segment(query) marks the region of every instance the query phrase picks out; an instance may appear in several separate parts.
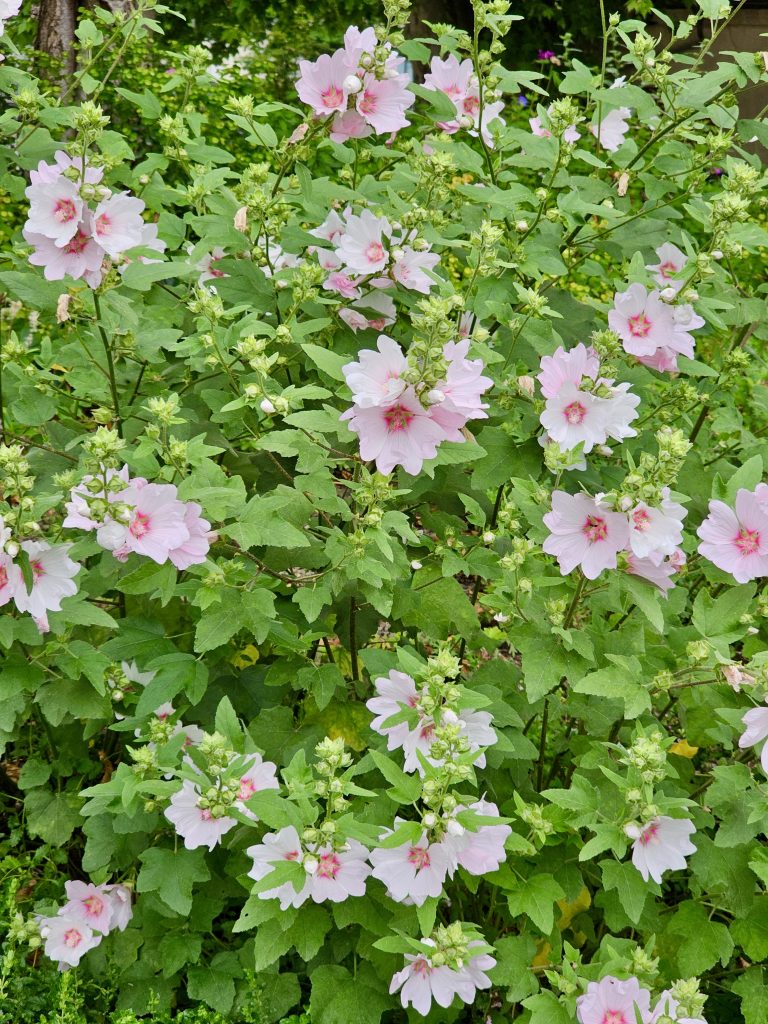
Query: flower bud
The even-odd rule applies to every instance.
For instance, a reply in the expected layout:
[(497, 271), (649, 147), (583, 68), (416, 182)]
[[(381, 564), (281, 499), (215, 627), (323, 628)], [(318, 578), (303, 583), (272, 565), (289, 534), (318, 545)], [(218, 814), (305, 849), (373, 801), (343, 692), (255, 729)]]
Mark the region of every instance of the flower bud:
[(260, 408), (263, 412), (267, 414), (272, 414), (276, 412), (275, 407), (271, 401), (267, 397), (260, 402)]
[(362, 81), (357, 75), (351, 74), (343, 80), (343, 87), (346, 92), (353, 95), (359, 92), (362, 87)]
[(235, 229), (243, 233), (247, 231), (248, 223), (248, 207), (242, 206), (236, 212), (234, 218), (234, 225)]

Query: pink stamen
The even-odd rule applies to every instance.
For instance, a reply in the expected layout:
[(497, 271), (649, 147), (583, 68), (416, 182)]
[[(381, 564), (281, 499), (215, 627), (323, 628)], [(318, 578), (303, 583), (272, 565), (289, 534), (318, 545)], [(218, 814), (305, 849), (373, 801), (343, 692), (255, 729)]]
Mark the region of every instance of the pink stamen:
[(652, 327), (651, 322), (645, 313), (640, 313), (628, 318), (629, 330), (633, 337), (643, 338), (647, 337)]
[(142, 539), (150, 530), (150, 521), (148, 516), (144, 513), (136, 512), (130, 524), (129, 531), (135, 539)]
[(756, 554), (759, 550), (761, 538), (759, 531), (749, 529), (742, 527), (734, 539), (734, 543), (741, 555), (746, 556)]
[(70, 255), (80, 255), (86, 247), (89, 241), (89, 236), (85, 234), (79, 229), (73, 237), (63, 248), (64, 252)]
[(103, 901), (99, 897), (92, 895), (82, 901), (88, 915), (91, 916), (97, 917), (102, 914), (104, 907)]
[(430, 867), (431, 860), (428, 848), (415, 847), (411, 847), (408, 854), (408, 859), (409, 863), (415, 866), (417, 870), (421, 870)]
[(641, 532), (645, 532), (649, 529), (651, 522), (649, 513), (643, 509), (637, 509), (632, 512), (632, 517), (635, 529)]
[(371, 242), (367, 247), (364, 254), (368, 261), (373, 264), (381, 261), (385, 255), (385, 250), (380, 242)]
[(594, 543), (606, 540), (608, 532), (607, 522), (602, 517), (589, 515), (586, 519), (581, 530), (586, 536), (590, 543)]
[(414, 414), (410, 410), (399, 404), (387, 409), (384, 413), (384, 419), (390, 432), (397, 432), (406, 429), (414, 418)]
[(646, 846), (656, 839), (659, 830), (657, 824), (652, 824), (642, 832), (639, 839), (642, 846)]
[(675, 264), (670, 261), (667, 261), (659, 265), (659, 271), (661, 276), (666, 279), (670, 279), (677, 273), (679, 269)]
[(479, 98), (474, 96), (467, 96), (463, 102), (463, 106), (464, 112), (471, 116), (475, 116), (480, 107)]
[(60, 223), (68, 223), (76, 217), (76, 208), (74, 202), (70, 199), (62, 199), (57, 201), (54, 207), (54, 218)]
[(342, 103), (344, 98), (342, 90), (338, 88), (335, 84), (331, 84), (326, 89), (321, 92), (321, 96), (324, 106), (330, 109), (335, 109)]
[(602, 1020), (601, 1024), (629, 1024), (623, 1012), (616, 1010), (607, 1010)]
[(587, 410), (583, 404), (576, 400), (572, 402), (564, 408), (563, 413), (568, 423), (574, 425), (578, 425), (583, 422), (587, 414)]
[(328, 853), (320, 856), (318, 867), (316, 873), (316, 877), (331, 879), (335, 878), (341, 866), (339, 858), (333, 853)]
[(73, 928), (68, 930), (64, 934), (64, 944), (69, 948), (74, 949), (82, 942), (82, 934), (77, 929)]
[(358, 109), (361, 114), (371, 114), (376, 112), (377, 100), (375, 95), (366, 90), (358, 102)]
[(240, 778), (240, 784), (238, 794), (238, 799), (243, 801), (249, 798), (257, 791), (255, 785), (251, 779), (247, 777)]

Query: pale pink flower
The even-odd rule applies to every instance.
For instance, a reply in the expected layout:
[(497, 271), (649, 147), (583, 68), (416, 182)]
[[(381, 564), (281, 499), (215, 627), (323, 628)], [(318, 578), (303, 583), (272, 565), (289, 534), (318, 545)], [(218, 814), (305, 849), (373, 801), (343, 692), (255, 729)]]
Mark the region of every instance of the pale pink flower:
[(28, 554), (32, 572), (32, 589), (28, 592), (23, 581), (17, 583), (14, 593), (14, 600), (19, 612), (29, 612), (41, 627), (41, 631), (47, 631), (47, 611), (61, 611), (61, 602), (64, 598), (75, 595), (78, 589), (73, 577), (80, 571), (81, 565), (68, 558), (72, 544), (49, 545), (46, 541), (22, 541), (21, 547)]
[(17, 590), (20, 586), (24, 588), (23, 578), (20, 570), (7, 553), (0, 552), (0, 607), (6, 604), (15, 597)]
[[(535, 117), (528, 120), (533, 135), (541, 137), (552, 137), (552, 133), (550, 129), (544, 126), (540, 117)], [(574, 143), (580, 139), (581, 135), (575, 123), (566, 128), (562, 135), (563, 142)], [(547, 114), (550, 114), (551, 106), (547, 108)]]
[(220, 842), (222, 837), (237, 824), (236, 819), (226, 816), (214, 817), (209, 809), (200, 807), (199, 802), (201, 795), (199, 787), (189, 780), (184, 780), (180, 789), (171, 796), (170, 805), (165, 811), (165, 817), (173, 824), (177, 834), (183, 839), (185, 848), (190, 850), (206, 845), (210, 851)]
[[(433, 966), (429, 958), (424, 954), (405, 954), (406, 966), (401, 970), (393, 975), (390, 986), (390, 995), (400, 990), (401, 1005), (406, 1009), (411, 1005), (421, 1016), (428, 1016), (433, 999), (439, 1006), (446, 1008), (450, 1006), (457, 992), (458, 973), (445, 965)], [(430, 940), (424, 939), (423, 943), (430, 944)]]
[(347, 215), (346, 231), (337, 242), (337, 252), (348, 271), (360, 274), (368, 275), (382, 271), (388, 264), (389, 254), (384, 242), (384, 238), (390, 239), (392, 228), (386, 217), (376, 217), (370, 210), (364, 209), (358, 216), (351, 213)]
[(639, 558), (630, 552), (627, 557), (627, 572), (644, 579), (657, 587), (665, 595), (676, 585), (671, 581), (685, 562), (685, 556), (681, 549), (677, 549), (671, 557), (664, 559), (657, 563), (649, 558)]
[(246, 757), (249, 765), (240, 777), (236, 805), (243, 813), (257, 821), (256, 815), (245, 806), (249, 798), (261, 791), (279, 789), (279, 783), (276, 777), (277, 766), (272, 762), (265, 762), (259, 753), (254, 752)]
[(638, 356), (638, 361), (642, 364), (652, 369), (662, 372), (676, 372), (678, 369), (678, 353), (666, 346), (660, 346), (652, 355), (646, 356)]
[(360, 437), (360, 454), (364, 461), (375, 460), (378, 471), (386, 475), (392, 472), (396, 465), (402, 465), (406, 472), (415, 476), (420, 472), (424, 461), (435, 457), (440, 443), (447, 438), (445, 431), (430, 415), (420, 403), (413, 389), (409, 387), (402, 393), (394, 404), (369, 408), (362, 408), (356, 405), (342, 414), (341, 419), (349, 422), (350, 429)]
[[(491, 981), (485, 972), (496, 966), (497, 961), (487, 953), (472, 955), (467, 964), (458, 971), (458, 977), (456, 982), (457, 994), (466, 1004), (473, 1004), (477, 990), (485, 990), (491, 987)], [(468, 950), (483, 944), (477, 940), (468, 943)]]
[(53, 241), (56, 246), (63, 246), (74, 237), (83, 218), (85, 206), (80, 196), (78, 184), (62, 176), (58, 176), (52, 182), (44, 181), (27, 186), (25, 193), (30, 202), (28, 218), (24, 227), (25, 232), (35, 235), (41, 235)]
[(345, 79), (349, 73), (348, 60), (343, 50), (337, 50), (333, 55), (323, 54), (315, 61), (299, 60), (300, 74), (296, 84), (298, 95), (303, 102), (310, 106), (316, 115), (323, 116), (346, 110), (348, 93), (344, 84)]
[(331, 140), (338, 143), (343, 143), (353, 139), (365, 138), (371, 135), (373, 130), (362, 115), (356, 110), (350, 109), (334, 116), (330, 133)]
[(90, 214), (86, 214), (86, 219), (78, 224), (74, 233), (65, 243), (59, 245), (54, 240), (33, 232), (25, 228), (23, 234), (25, 241), (35, 248), (28, 258), (31, 265), (43, 267), (46, 280), (61, 280), (67, 275), (76, 280), (85, 277), (91, 287), (96, 287), (100, 282), (104, 251), (90, 234)]
[(79, 881), (67, 881), (64, 886), (68, 902), (60, 912), (62, 916), (81, 921), (95, 931), (105, 934), (109, 932), (112, 926), (112, 903), (108, 895), (103, 892), (101, 888), (91, 883), (86, 883)]
[(102, 936), (93, 932), (89, 926), (81, 921), (67, 916), (56, 916), (42, 919), (41, 924), (41, 937), (45, 940), (44, 952), (51, 960), (58, 961), (60, 970), (77, 966), (85, 953), (99, 945)]
[(687, 1016), (679, 1016), (679, 1003), (669, 990), (665, 990), (661, 995), (657, 1004), (648, 1020), (648, 1024), (657, 1024), (662, 1017), (667, 1017), (678, 1024), (707, 1024), (706, 1020), (701, 1017), (694, 1018)]
[[(159, 253), (163, 254), (167, 248), (167, 244), (163, 239), (159, 238), (159, 230), (157, 222), (145, 222), (142, 227), (140, 243), (141, 248), (150, 249)], [(139, 255), (135, 257), (125, 257), (122, 263), (118, 269), (122, 275), (125, 271), (126, 267), (135, 261), (144, 264), (155, 264), (163, 261), (143, 255)]]
[(583, 444), (583, 453), (588, 455), (595, 445), (603, 444), (607, 438), (605, 423), (606, 408), (602, 399), (586, 391), (582, 391), (572, 383), (564, 383), (557, 394), (547, 399), (545, 407), (540, 416), (540, 422), (547, 432), (548, 436), (567, 451)]
[[(474, 832), (465, 828), (461, 834), (447, 833), (442, 842), (454, 864), (463, 868), (472, 875), (482, 875), (497, 870), (506, 859), (505, 843), (512, 831), (511, 826), (504, 824), (480, 824)], [(487, 817), (499, 817), (498, 807), (493, 803), (482, 799), (471, 804), (466, 809), (461, 805), (456, 808), (455, 816), (465, 809), (475, 811), (479, 815)], [(462, 828), (457, 821), (455, 824)]]
[[(443, 843), (430, 843), (426, 830), (416, 843), (408, 842), (392, 848), (375, 848), (370, 853), (370, 860), (373, 865), (372, 875), (386, 886), (390, 897), (396, 902), (411, 901), (420, 907), (429, 897), (437, 897), (442, 893), (443, 885), (448, 874), (452, 872), (452, 856)], [(381, 841), (393, 832), (387, 828), (380, 836)], [(402, 819), (395, 818), (395, 826), (399, 825)]]
[(110, 928), (124, 931), (132, 918), (133, 914), (131, 891), (127, 886), (120, 884), (106, 884), (99, 887), (109, 900), (111, 907), (111, 915)]
[(187, 512), (184, 503), (178, 500), (176, 486), (164, 484), (148, 484), (139, 488), (133, 483), (121, 493), (121, 500), (131, 506), (131, 513), (127, 524), (124, 528), (123, 547), (125, 551), (147, 556), (159, 564), (169, 560), (170, 552), (185, 547), (191, 536), (186, 524)]
[(342, 850), (336, 850), (331, 846), (323, 846), (312, 853), (317, 863), (310, 876), (309, 893), (312, 900), (316, 903), (328, 901), (338, 903), (351, 896), (359, 897), (365, 895), (366, 881), (372, 870), (368, 862), (368, 851), (363, 845), (354, 839), (349, 839)]
[[(409, 773), (416, 771), (423, 777), (425, 770), (419, 757), (419, 752), (432, 766), (444, 763), (432, 757), (430, 752), (434, 739), (435, 721), (430, 717), (421, 717), (416, 727), (409, 729), (402, 743), (404, 758), (403, 770)], [(491, 727), (492, 717), (488, 712), (465, 709), (458, 712), (456, 721), (469, 745), (469, 752), (474, 753), (497, 742), (497, 735)], [(485, 753), (479, 753), (474, 763), (484, 768), (486, 763)]]
[(768, 774), (768, 742), (763, 742), (768, 740), (768, 707), (755, 707), (746, 712), (741, 719), (746, 728), (739, 740), (739, 748), (743, 749), (763, 743), (761, 754), (761, 763), (764, 771)]
[(275, 274), (282, 270), (296, 268), (303, 262), (302, 258), (295, 254), (287, 252), (273, 239), (265, 235), (258, 235), (255, 244), (263, 249), (267, 260), (267, 264), (261, 267), (262, 272), (269, 280)]
[(370, 726), (375, 732), (387, 737), (387, 747), (390, 751), (401, 748), (411, 728), (406, 720), (386, 727), (385, 722), (407, 708), (415, 708), (419, 697), (415, 681), (410, 675), (393, 669), (386, 677), (379, 677), (374, 680), (374, 687), (376, 694), (365, 703), (370, 712), (376, 716)]
[(347, 385), (352, 392), (353, 400), (358, 407), (365, 409), (390, 404), (396, 400), (406, 388), (406, 384), (401, 378), (407, 367), (407, 361), (399, 345), (392, 339), (382, 333), (377, 340), (377, 351), (365, 349), (358, 352), (358, 361), (345, 364), (342, 369)]
[(718, 499), (709, 502), (709, 515), (698, 528), (697, 533), (702, 542), (699, 546), (699, 553), (719, 568), (731, 574), (739, 584), (768, 575), (768, 513), (760, 503), (755, 493), (742, 488), (738, 490), (734, 510)]
[(225, 251), (222, 247), (218, 246), (213, 248), (211, 252), (203, 256), (196, 264), (196, 269), (200, 271), (197, 283), (201, 285), (210, 280), (228, 277), (226, 273), (217, 266), (218, 262), (227, 256)]
[[(350, 26), (345, 30), (343, 51), (350, 72), (357, 69), (364, 54), (373, 55), (378, 43), (375, 29), (371, 26), (361, 30), (356, 26)], [(387, 58), (387, 65), (394, 59), (394, 63), (400, 64), (402, 59), (395, 54)]]
[[(259, 882), (268, 876), (280, 861), (301, 863), (304, 854), (298, 834), (293, 826), (288, 826), (275, 833), (267, 833), (259, 844), (250, 847), (245, 851), (253, 860), (253, 865), (247, 876)], [(279, 899), (281, 911), (293, 907), (298, 907), (310, 897), (310, 876), (308, 875), (305, 883), (298, 892), (290, 882), (286, 882), (272, 889), (259, 892), (259, 898), (265, 900), (274, 898)]]
[(621, 338), (625, 351), (638, 357), (651, 356), (661, 347), (667, 347), (690, 358), (693, 354), (693, 343), (686, 345), (682, 339), (677, 337), (672, 307), (662, 300), (658, 291), (648, 292), (642, 284), (634, 283), (625, 291), (614, 295), (614, 308), (608, 312), (609, 327)]
[(343, 321), (355, 332), (362, 329), (380, 330), (394, 323), (396, 319), (396, 307), (391, 296), (380, 290), (376, 290), (360, 297), (352, 303), (350, 307), (339, 309), (338, 314)]
[(216, 536), (210, 529), (211, 524), (201, 516), (202, 507), (194, 502), (186, 502), (184, 506), (184, 524), (188, 533), (188, 538), (182, 544), (169, 550), (168, 557), (175, 567), (180, 570), (184, 570), (195, 564), (200, 564), (204, 562), (208, 553), (211, 541)]
[[(728, 684), (735, 692), (740, 692), (742, 685), (750, 686), (755, 683), (755, 677), (749, 673), (745, 672), (740, 665), (735, 663), (722, 667), (723, 676)], [(768, 715), (766, 715), (766, 736), (768, 736)]]
[(323, 285), (326, 290), (333, 291), (347, 299), (360, 299), (361, 293), (356, 278), (350, 276), (342, 271), (334, 271), (328, 276)]
[(411, 124), (405, 116), (405, 112), (415, 101), (415, 95), (406, 88), (409, 83), (408, 75), (396, 74), (391, 78), (377, 79), (373, 74), (366, 74), (363, 80), (362, 88), (355, 97), (355, 104), (357, 111), (378, 135), (393, 133)]
[(418, 252), (406, 244), (393, 250), (393, 263), (391, 269), (392, 278), (404, 287), (427, 295), (432, 288), (436, 287), (436, 283), (425, 271), (434, 269), (441, 259), (438, 254), (427, 251)]
[(93, 234), (95, 239), (109, 256), (116, 258), (125, 251), (143, 244), (144, 224), (141, 214), (146, 206), (142, 200), (123, 192), (114, 195), (100, 202), (93, 213)]
[[(51, 183), (57, 180), (68, 168), (73, 167), (81, 174), (83, 167), (82, 156), (70, 157), (65, 151), (59, 150), (54, 153), (55, 164), (49, 164), (44, 161), (40, 161), (36, 169), (30, 170), (30, 180), (31, 184)], [(103, 168), (93, 167), (86, 162), (84, 180), (90, 184), (96, 184), (100, 182), (103, 176)], [(0, 0), (1, 5), (9, 0)]]
[(448, 342), (444, 347), (444, 355), (448, 363), (445, 381), (439, 382), (438, 387), (445, 397), (439, 404), (441, 409), (459, 414), (465, 420), (488, 417), (484, 410), (489, 406), (481, 401), (482, 394), (493, 386), (493, 379), (482, 375), (484, 365), (482, 359), (470, 360), (466, 359), (469, 349), (469, 338), (456, 342)]
[(551, 532), (542, 546), (545, 552), (557, 557), (562, 575), (566, 575), (579, 565), (587, 579), (595, 579), (605, 569), (616, 568), (618, 552), (624, 548), (628, 541), (629, 527), (625, 517), (610, 510), (597, 499), (584, 494), (572, 495), (556, 489), (552, 496), (552, 510), (544, 516), (544, 522)]
[(630, 108), (622, 107), (611, 111), (600, 121), (599, 126), (594, 124), (590, 126), (589, 130), (598, 140), (603, 148), (609, 152), (615, 152), (622, 144), (629, 128), (627, 121), (632, 112)]
[(654, 272), (655, 279), (660, 288), (672, 288), (676, 293), (680, 291), (684, 283), (680, 275), (687, 262), (688, 258), (680, 248), (671, 242), (665, 242), (655, 250), (659, 263), (650, 265), (646, 265), (645, 269)]
[(633, 977), (625, 981), (608, 975), (597, 982), (590, 982), (585, 993), (576, 1000), (577, 1016), (579, 1024), (637, 1024), (637, 1010), (643, 1019), (650, 1013), (650, 991), (641, 987), (637, 979)]
[[(424, 86), (429, 89), (442, 92), (452, 100), (457, 107), (457, 116), (460, 112), (460, 103), (470, 91), (470, 81), (474, 73), (472, 62), (468, 58), (460, 62), (452, 53), (443, 59), (438, 56), (433, 57), (430, 64), (430, 70), (424, 77)], [(451, 126), (455, 123), (450, 121)], [(457, 124), (454, 131), (458, 128)]]
[(685, 819), (677, 819), (666, 816), (660, 816), (643, 826), (629, 825), (625, 827), (625, 831), (630, 838), (634, 839), (633, 846), (632, 862), (646, 882), (651, 878), (657, 883), (661, 883), (663, 873), (668, 870), (684, 869), (686, 865), (686, 857), (695, 852), (696, 848), (689, 838), (696, 830), (692, 822)]
[(540, 372), (537, 376), (545, 399), (555, 397), (566, 382), (579, 387), (585, 377), (596, 381), (599, 374), (600, 364), (597, 354), (592, 348), (580, 343), (567, 351), (560, 346), (553, 355), (541, 357)]
[[(313, 236), (330, 242), (335, 245), (346, 231), (346, 223), (344, 218), (335, 209), (331, 209), (323, 223), (309, 232)], [(347, 206), (344, 216), (346, 216), (352, 211)]]
[(657, 565), (661, 564), (664, 557), (672, 555), (683, 541), (683, 523), (688, 511), (681, 505), (669, 499), (669, 489), (665, 487), (660, 508), (655, 508), (641, 501), (628, 514), (629, 528), (629, 545), (634, 555), (641, 559), (649, 559)]

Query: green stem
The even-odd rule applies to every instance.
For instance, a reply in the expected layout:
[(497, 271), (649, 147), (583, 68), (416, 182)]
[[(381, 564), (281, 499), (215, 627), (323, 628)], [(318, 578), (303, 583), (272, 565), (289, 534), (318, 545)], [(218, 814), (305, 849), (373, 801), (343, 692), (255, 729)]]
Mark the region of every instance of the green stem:
[(582, 575), (579, 580), (578, 584), (573, 596), (565, 617), (563, 629), (569, 629), (579, 604), (586, 582), (586, 578)]
[(119, 437), (123, 438), (123, 431), (113, 356), (111, 347), (102, 323), (102, 315), (99, 294), (94, 290), (93, 295), (97, 327), (104, 348), (107, 361), (109, 383), (117, 432)]
[(349, 625), (349, 635), (351, 662), (351, 669), (352, 679), (355, 681), (359, 680), (359, 669), (357, 649), (356, 626), (356, 602), (354, 596), (350, 598)]

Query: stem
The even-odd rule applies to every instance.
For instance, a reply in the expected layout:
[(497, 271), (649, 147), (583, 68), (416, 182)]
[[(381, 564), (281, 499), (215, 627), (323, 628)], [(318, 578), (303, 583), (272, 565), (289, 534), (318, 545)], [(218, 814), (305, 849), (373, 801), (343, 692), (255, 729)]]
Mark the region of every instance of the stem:
[(545, 698), (543, 713), (538, 755), (536, 766), (536, 780), (535, 787), (537, 792), (541, 792), (543, 779), (543, 770), (546, 744), (548, 724), (549, 706), (549, 699)]
[(566, 614), (563, 627), (565, 629), (569, 629), (574, 616), (578, 607), (584, 588), (587, 579), (582, 575), (579, 580), (578, 584)]
[(103, 344), (107, 360), (109, 383), (118, 436), (122, 439), (123, 433), (114, 363), (110, 344), (101, 321), (102, 317), (99, 294), (94, 290), (93, 296), (97, 328)]
[(357, 650), (356, 627), (356, 602), (354, 596), (350, 598), (349, 625), (349, 633), (352, 679), (355, 681), (359, 680), (359, 668)]

